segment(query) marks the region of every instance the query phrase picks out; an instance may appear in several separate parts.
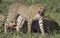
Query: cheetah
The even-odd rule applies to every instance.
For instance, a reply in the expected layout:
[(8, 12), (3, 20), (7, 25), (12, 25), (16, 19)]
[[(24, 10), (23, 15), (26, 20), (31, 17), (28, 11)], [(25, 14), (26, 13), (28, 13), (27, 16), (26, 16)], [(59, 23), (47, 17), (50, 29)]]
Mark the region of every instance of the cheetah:
[[(32, 20), (39, 19), (40, 14), (41, 16), (44, 16), (44, 11), (45, 11), (45, 8), (42, 6), (41, 7), (39, 6), (39, 4), (36, 4), (36, 5), (32, 5), (29, 7), (29, 11), (27, 12), (27, 16), (26, 17), (28, 18), (28, 23), (31, 23), (32, 22)], [(29, 29), (31, 29), (31, 26), (28, 26)], [(39, 22), (41, 24), (41, 22), (40, 22), (42, 19), (41, 18)], [(27, 17), (28, 15), (29, 14), (30, 16), (29, 16), (30, 18)], [(40, 29), (42, 29), (43, 32), (43, 28), (41, 27)], [(24, 13), (23, 14), (20, 13), (23, 16)], [(35, 12), (35, 9), (37, 12)], [(30, 12), (30, 13), (28, 13), (28, 12)], [(29, 22), (30, 20), (31, 22)], [(34, 14), (34, 13), (36, 13)], [(36, 7), (35, 6), (36, 6)], [(40, 7), (40, 8), (39, 7)], [(33, 8), (33, 9), (32, 8)], [(32, 16), (31, 15), (32, 15)], [(44, 32), (43, 33), (44, 33)]]
[[(32, 20), (39, 19), (39, 20), (42, 20), (42, 16), (40, 15), (40, 13), (44, 13), (44, 10), (45, 10), (45, 6), (41, 4), (34, 4), (34, 5), (29, 6), (19, 2), (16, 2), (10, 5), (9, 10), (8, 10), (8, 15), (7, 16), (6, 22), (8, 22), (7, 25), (5, 25), (4, 30), (6, 34), (6, 30), (7, 30), (6, 26), (8, 26), (9, 24), (10, 23), (12, 22), (15, 23), (16, 20), (16, 17), (19, 13), (21, 16), (24, 16), (22, 18), (28, 21), (28, 32), (30, 32), (31, 29), (31, 23), (32, 23)], [(42, 23), (40, 26), (42, 26), (42, 27), (40, 27), (40, 28), (43, 34), (44, 34)], [(18, 24), (16, 28), (17, 31), (19, 31)], [(40, 22), (42, 22), (42, 21), (39, 21), (39, 24), (40, 24)], [(42, 28), (42, 29), (41, 29)]]

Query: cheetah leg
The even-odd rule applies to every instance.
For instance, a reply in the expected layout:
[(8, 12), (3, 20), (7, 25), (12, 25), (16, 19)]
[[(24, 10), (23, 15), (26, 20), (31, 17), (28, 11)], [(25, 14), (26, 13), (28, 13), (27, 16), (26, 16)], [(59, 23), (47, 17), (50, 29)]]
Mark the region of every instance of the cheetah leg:
[(28, 21), (28, 32), (32, 31), (31, 30), (31, 22), (32, 22), (30, 18)]
[(19, 30), (19, 28), (23, 27), (21, 26), (21, 22), (18, 22), (16, 28), (17, 33)]
[(7, 33), (7, 30), (8, 29), (4, 28), (4, 33)]
[(24, 21), (25, 20), (21, 19), (17, 21), (17, 28), (16, 26), (17, 33), (19, 30), (20, 29), (21, 29), (24, 22)]
[(4, 26), (4, 33), (7, 33), (7, 28), (8, 27)]
[(44, 33), (43, 22), (42, 18), (43, 17), (39, 18), (39, 26), (41, 30), (42, 34), (46, 34)]
[(16, 29), (17, 33), (19, 30), (19, 25), (21, 24), (17, 24)]

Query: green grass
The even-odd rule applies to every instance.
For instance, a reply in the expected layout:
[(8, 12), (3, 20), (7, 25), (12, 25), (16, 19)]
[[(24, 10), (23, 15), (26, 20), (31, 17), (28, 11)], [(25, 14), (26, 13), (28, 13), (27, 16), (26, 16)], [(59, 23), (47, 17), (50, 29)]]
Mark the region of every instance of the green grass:
[[(52, 18), (60, 25), (60, 0), (0, 0), (0, 14), (2, 14), (6, 16), (8, 12), (8, 8), (11, 3), (15, 1), (19, 1), (24, 3), (28, 5), (39, 3), (41, 3), (45, 5), (46, 5), (46, 11), (45, 15)], [(31, 33), (33, 34), (29, 33), (25, 34), (20, 32), (16, 33), (18, 32), (13, 32), (13, 31), (6, 33), (8, 34), (3, 33), (3, 28), (4, 27), (0, 26), (0, 38), (56, 38), (60, 38), (60, 34), (56, 34), (52, 35), (46, 37), (46, 36), (43, 37), (41, 34), (37, 33)]]
[(60, 38), (60, 34), (50, 35), (51, 36), (46, 35), (44, 36), (40, 34), (42, 33), (26, 33), (18, 32), (14, 31), (14, 33), (12, 30), (10, 33), (9, 31), (6, 35), (4, 32), (0, 32), (0, 38)]

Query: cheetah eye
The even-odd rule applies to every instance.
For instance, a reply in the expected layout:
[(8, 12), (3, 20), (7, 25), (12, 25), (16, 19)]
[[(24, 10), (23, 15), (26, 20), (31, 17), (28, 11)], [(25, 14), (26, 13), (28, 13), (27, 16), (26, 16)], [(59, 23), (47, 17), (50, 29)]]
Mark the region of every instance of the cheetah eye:
[(40, 11), (37, 12), (40, 14)]
[(44, 12), (38, 11), (38, 13), (42, 16), (44, 16)]

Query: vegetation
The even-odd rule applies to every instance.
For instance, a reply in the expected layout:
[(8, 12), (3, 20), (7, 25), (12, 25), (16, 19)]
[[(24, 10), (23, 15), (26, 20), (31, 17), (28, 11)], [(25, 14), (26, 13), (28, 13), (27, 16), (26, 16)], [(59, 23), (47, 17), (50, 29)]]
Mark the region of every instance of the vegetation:
[[(47, 6), (46, 7), (45, 15), (52, 18), (60, 25), (60, 0), (0, 0), (0, 14), (2, 14), (6, 16), (8, 12), (8, 9), (9, 5), (15, 1), (19, 1), (24, 3), (28, 5), (39, 3), (41, 3)], [(0, 26), (0, 38), (41, 38), (42, 36), (42, 35), (38, 33), (35, 33), (29, 34), (30, 33), (24, 34), (20, 32), (16, 33), (18, 32), (12, 31), (6, 34), (3, 33), (3, 26)], [(46, 36), (48, 37), (42, 37), (45, 38), (60, 38), (60, 34), (53, 34), (55, 35)]]

